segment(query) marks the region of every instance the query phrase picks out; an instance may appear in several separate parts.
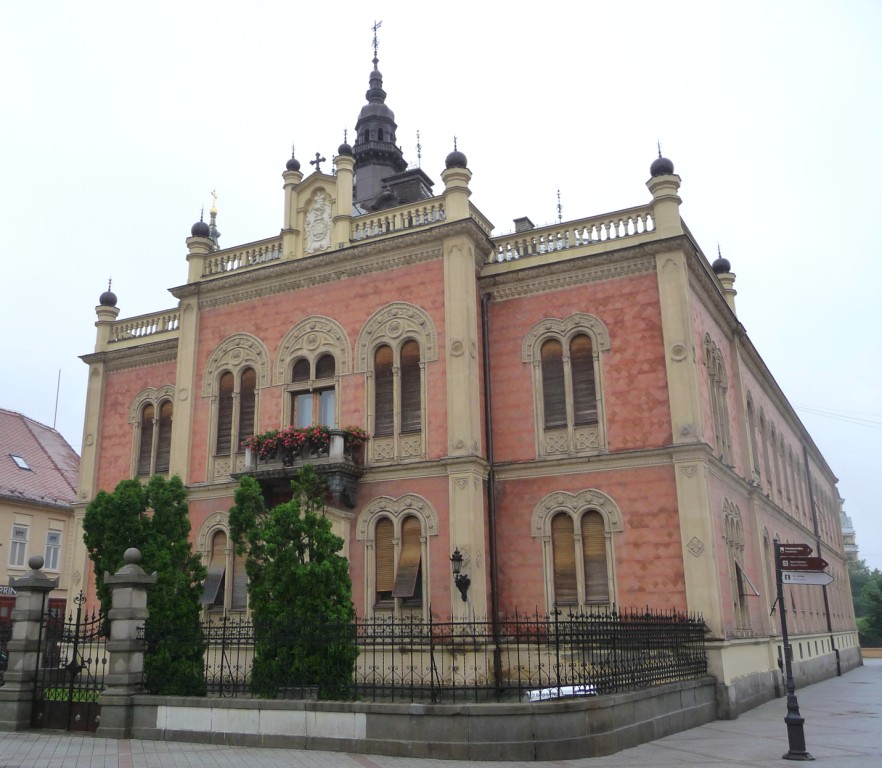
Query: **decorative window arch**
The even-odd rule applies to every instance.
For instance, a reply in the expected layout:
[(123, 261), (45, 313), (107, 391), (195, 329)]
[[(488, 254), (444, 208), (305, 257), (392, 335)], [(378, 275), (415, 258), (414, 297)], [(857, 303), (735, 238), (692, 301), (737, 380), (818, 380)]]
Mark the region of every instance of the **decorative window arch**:
[(137, 395), (130, 407), (129, 421), (133, 426), (132, 476), (147, 477), (156, 474), (168, 474), (170, 466), (175, 389), (174, 385), (165, 385), (158, 388), (146, 388)]
[(429, 601), (430, 568), (428, 544), (429, 536), (438, 536), (439, 522), (437, 513), (429, 501), (417, 494), (406, 494), (397, 498), (385, 496), (378, 497), (369, 502), (360, 513), (356, 525), (356, 540), (364, 542), (365, 577), (364, 582), (364, 603), (366, 615), (387, 612), (397, 615), (408, 612), (428, 616)]
[(426, 364), (438, 360), (437, 330), (429, 314), (418, 306), (405, 302), (394, 302), (383, 307), (367, 319), (358, 336), (355, 354), (355, 370), (366, 374), (367, 422), (371, 437), (369, 455), (371, 462), (381, 462), (424, 458), (426, 454), (427, 396)]
[(531, 535), (542, 540), (546, 598), (547, 606), (571, 607), (610, 606), (616, 604), (614, 542), (614, 534), (622, 534), (623, 528), (621, 511), (611, 497), (596, 489), (587, 489), (575, 494), (559, 491), (544, 497), (534, 509), (531, 521)]
[(728, 382), (723, 354), (707, 332), (704, 338), (705, 363), (708, 373), (712, 416), (714, 429), (714, 437), (715, 451), (718, 458), (730, 467), (733, 463), (731, 444), (729, 414), (727, 399)]
[(339, 399), (338, 395), (340, 376), (351, 372), (351, 352), (349, 342), (343, 327), (333, 319), (322, 316), (312, 316), (299, 321), (283, 338), (277, 356), (273, 382), (278, 385), (285, 385), (288, 393), (283, 403), (283, 423), (305, 427), (319, 423), (337, 427), (339, 421)]
[(604, 420), (601, 354), (610, 350), (609, 331), (600, 319), (587, 313), (576, 313), (564, 319), (546, 318), (535, 324), (527, 333), (522, 344), (522, 362), (532, 364), (533, 373), (534, 411), (536, 420), (537, 454), (541, 457), (558, 457), (562, 454), (589, 454), (602, 452), (606, 445)]
[(201, 602), (208, 613), (222, 612), (244, 612), (247, 608), (247, 577), (245, 569), (245, 556), (237, 554), (229, 538), (228, 512), (215, 512), (203, 522), (197, 535), (197, 551), (201, 553), (208, 572), (205, 580)]
[(754, 485), (758, 485), (758, 480), (760, 476), (760, 460), (757, 442), (757, 426), (755, 412), (752, 395), (749, 391), (746, 396), (746, 408), (748, 435), (748, 442), (751, 454), (750, 459)]
[(211, 462), (210, 476), (214, 479), (225, 479), (234, 471), (242, 469), (244, 465), (244, 453), (240, 451), (241, 442), (254, 432), (259, 422), (259, 391), (269, 385), (269, 354), (262, 342), (250, 334), (238, 333), (230, 336), (220, 343), (209, 358), (203, 374), (202, 397), (210, 398), (211, 420), (209, 451)]
[(747, 576), (744, 567), (744, 558), (745, 540), (741, 515), (739, 507), (728, 499), (723, 500), (723, 514), (724, 526), (723, 537), (726, 542), (731, 598), (735, 623), (735, 628), (738, 633), (749, 633), (751, 625), (749, 608), (746, 598), (751, 595), (755, 596), (759, 594)]

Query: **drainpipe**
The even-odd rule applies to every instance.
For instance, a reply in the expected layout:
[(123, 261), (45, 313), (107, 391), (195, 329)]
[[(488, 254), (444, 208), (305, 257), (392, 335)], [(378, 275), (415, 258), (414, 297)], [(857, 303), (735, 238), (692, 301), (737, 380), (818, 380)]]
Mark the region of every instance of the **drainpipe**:
[[(816, 541), (817, 555), (822, 557), (821, 539), (819, 530), (819, 526), (812, 486), (809, 459), (805, 443), (802, 444), (806, 476), (806, 482), (808, 489), (808, 494), (812, 516), (813, 527)], [(842, 676), (840, 652), (836, 645), (831, 621), (829, 599), (827, 585), (822, 585), (824, 603), (827, 627), (827, 630), (830, 636), (831, 647), (835, 655), (836, 660), (837, 676)]]
[(499, 620), (498, 573), (496, 516), (497, 510), (495, 490), (495, 473), (491, 408), (490, 358), (489, 311), (490, 293), (485, 293), (482, 297), (481, 306), (483, 367), (485, 436), (486, 442), (486, 456), (488, 464), (488, 482), (487, 486), (488, 502), (488, 529), (490, 564), (491, 614), (491, 625), (494, 643), (494, 673), (497, 686), (501, 678), (501, 663), (499, 643)]

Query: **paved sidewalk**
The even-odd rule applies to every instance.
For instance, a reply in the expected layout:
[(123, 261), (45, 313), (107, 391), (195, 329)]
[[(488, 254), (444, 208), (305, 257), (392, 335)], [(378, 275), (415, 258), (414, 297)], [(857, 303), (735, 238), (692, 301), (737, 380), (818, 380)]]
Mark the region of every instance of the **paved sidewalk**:
[[(793, 765), (781, 760), (788, 747), (785, 722), (786, 700), (777, 698), (731, 721), (719, 721), (608, 756), (537, 764), (523, 761), (477, 763), (315, 751), (248, 748), (183, 743), (128, 740), (119, 741), (60, 733), (39, 732), (0, 733), (0, 768), (412, 768), (462, 768), (469, 765), (514, 768), (540, 765), (585, 768), (667, 767), (752, 768)], [(807, 749), (816, 759), (812, 765), (836, 768), (869, 768), (882, 765), (882, 659), (867, 659), (864, 666), (842, 676), (797, 691), (801, 714), (807, 720), (804, 727)]]

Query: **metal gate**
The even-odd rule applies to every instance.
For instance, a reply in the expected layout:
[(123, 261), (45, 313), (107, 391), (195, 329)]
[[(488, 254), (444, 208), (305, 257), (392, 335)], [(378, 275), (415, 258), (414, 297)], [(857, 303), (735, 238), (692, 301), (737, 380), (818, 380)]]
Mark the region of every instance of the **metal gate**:
[(76, 610), (65, 617), (62, 609), (50, 607), (45, 613), (41, 626), (31, 723), (31, 727), (83, 731), (96, 731), (100, 719), (99, 695), (104, 686), (104, 678), (107, 661), (105, 629), (103, 616), (96, 610), (87, 615), (83, 610), (84, 596), (81, 591), (73, 600)]

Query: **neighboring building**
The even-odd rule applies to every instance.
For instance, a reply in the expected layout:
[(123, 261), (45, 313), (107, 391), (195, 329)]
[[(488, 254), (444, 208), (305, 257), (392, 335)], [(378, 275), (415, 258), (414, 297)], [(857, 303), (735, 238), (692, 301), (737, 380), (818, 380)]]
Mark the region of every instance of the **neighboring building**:
[(856, 533), (851, 518), (845, 512), (841, 505), (843, 500), (840, 500), (840, 525), (845, 558), (849, 562), (857, 562), (859, 559), (859, 549), (856, 543)]
[(15, 591), (8, 586), (10, 579), (24, 576), (29, 571), (28, 560), (33, 555), (44, 556), (43, 570), (48, 576), (59, 579), (59, 587), (49, 592), (47, 609), (59, 615), (65, 614), (72, 590), (80, 591), (83, 573), (81, 561), (79, 569), (73, 564), (74, 538), (73, 504), (79, 467), (79, 457), (58, 431), (12, 411), (0, 409), (0, 574), (0, 622), (8, 621), (15, 601)]
[[(648, 200), (632, 208), (538, 228), (522, 217), (514, 234), (499, 236), (471, 201), (466, 156), (455, 149), (446, 159), (440, 195), (424, 171), (406, 169), (375, 61), (353, 146), (340, 145), (332, 174), (318, 168), (307, 175), (293, 156), (285, 168), (282, 234), (233, 248), (219, 248), (216, 226), (197, 221), (187, 242), (187, 283), (171, 289), (179, 304), (154, 314), (120, 320), (116, 296), (108, 290), (99, 298), (96, 349), (82, 358), (90, 367), (78, 516), (99, 489), (111, 489), (123, 478), (177, 473), (188, 485), (194, 539), (210, 567), (204, 601), (208, 611), (243, 611), (247, 601), (242, 564), (229, 547), (226, 522), (238, 475), (255, 474), (273, 500), (283, 499), (291, 471), (280, 462), (255, 463), (241, 442), (253, 433), (293, 424), (363, 425), (370, 435), (361, 465), (333, 441), (329, 455), (318, 460), (333, 490), (328, 513), (346, 544), (358, 614), (487, 616), (501, 613), (645, 606), (700, 612), (709, 626), (711, 667), (722, 683), (724, 706), (736, 712), (770, 696), (780, 678), (772, 541), (807, 542), (828, 561), (835, 580), (830, 587), (788, 587), (786, 598), (797, 668), (816, 677), (860, 662), (838, 516), (836, 478), (736, 318), (734, 275), (722, 256), (710, 264), (680, 217), (679, 179), (669, 159), (652, 162)], [(451, 576), (451, 556), (459, 552), (469, 584), (463, 600)]]

